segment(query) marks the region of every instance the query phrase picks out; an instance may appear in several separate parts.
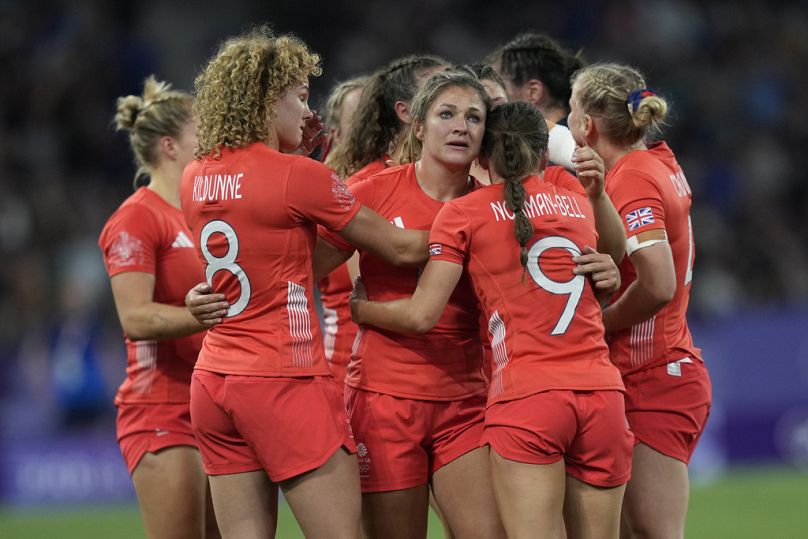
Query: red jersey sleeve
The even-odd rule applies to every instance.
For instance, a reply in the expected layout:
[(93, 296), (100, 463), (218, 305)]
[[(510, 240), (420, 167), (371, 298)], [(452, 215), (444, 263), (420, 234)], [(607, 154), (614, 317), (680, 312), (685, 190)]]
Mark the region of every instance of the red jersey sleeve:
[(469, 220), (463, 211), (452, 203), (446, 203), (439, 212), (430, 231), (429, 242), (429, 248), (430, 260), (446, 260), (460, 265), (464, 265), (469, 248), (470, 232), (470, 224)]
[[(348, 194), (354, 197), (357, 202), (357, 206), (365, 205), (369, 207), (374, 207), (372, 197), (373, 191), (371, 182), (362, 180), (352, 182), (347, 188)], [(348, 252), (353, 252), (356, 248), (349, 242), (345, 240), (335, 232), (342, 229), (330, 230), (322, 226), (318, 226), (318, 233), (320, 237), (336, 248)]]
[(607, 188), (607, 193), (610, 197), (622, 220), (626, 231), (627, 239), (648, 230), (665, 229), (665, 212), (663, 195), (659, 187), (652, 177), (647, 174), (637, 170), (625, 170), (620, 173), (619, 177), (615, 177), (611, 190)]
[(339, 231), (347, 225), (360, 209), (361, 205), (357, 203), (354, 197), (337, 174), (318, 162), (306, 158), (302, 158), (292, 165), (287, 184), (286, 199), (290, 214), (296, 219), (302, 221), (312, 221), (330, 230)]
[(160, 242), (160, 232), (156, 217), (150, 209), (141, 204), (128, 204), (123, 206), (109, 219), (99, 239), (99, 246), (103, 253), (105, 266), (110, 277), (125, 272), (143, 272), (155, 275), (156, 260)]

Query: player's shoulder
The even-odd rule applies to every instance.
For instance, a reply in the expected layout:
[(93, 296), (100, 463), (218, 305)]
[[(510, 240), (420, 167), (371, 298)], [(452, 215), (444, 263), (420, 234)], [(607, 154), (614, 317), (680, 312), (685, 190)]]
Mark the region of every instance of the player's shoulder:
[(164, 202), (159, 195), (146, 187), (141, 187), (123, 201), (110, 218), (110, 221), (123, 219), (128, 217), (152, 220), (160, 219), (164, 215), (161, 211)]
[(348, 178), (347, 183), (350, 185), (356, 182), (362, 181), (388, 168), (386, 160), (384, 158), (380, 158), (369, 163), (356, 172)]
[(414, 165), (410, 164), (406, 165), (397, 165), (383, 169), (371, 175), (353, 182), (351, 185), (352, 189), (365, 190), (371, 190), (380, 192), (396, 190), (412, 176), (414, 177)]

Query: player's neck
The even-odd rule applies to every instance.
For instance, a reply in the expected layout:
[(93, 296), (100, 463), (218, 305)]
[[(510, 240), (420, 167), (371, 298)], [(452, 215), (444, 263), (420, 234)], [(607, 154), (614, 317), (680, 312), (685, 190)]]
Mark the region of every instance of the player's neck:
[(646, 149), (645, 144), (641, 141), (631, 145), (618, 145), (606, 140), (601, 140), (591, 147), (603, 158), (606, 170), (611, 170), (623, 156), (633, 151)]
[(548, 106), (546, 107), (541, 107), (540, 111), (541, 110), (544, 116), (546, 121), (551, 122), (557, 124), (561, 121), (566, 118), (568, 114), (565, 108), (557, 106)]
[(181, 174), (172, 174), (164, 170), (158, 169), (151, 174), (151, 180), (148, 187), (150, 189), (159, 195), (170, 204), (177, 208), (181, 207), (180, 201), (179, 188)]
[(415, 170), (416, 178), (422, 190), (433, 199), (444, 202), (452, 200), (466, 194), (469, 189), (469, 167), (448, 167), (432, 159), (428, 155), (424, 155), (420, 160), (415, 163)]

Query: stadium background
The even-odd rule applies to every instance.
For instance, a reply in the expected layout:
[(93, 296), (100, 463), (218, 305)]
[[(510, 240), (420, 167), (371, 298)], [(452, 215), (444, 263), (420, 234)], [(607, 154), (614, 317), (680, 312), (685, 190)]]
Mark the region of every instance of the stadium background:
[[(692, 329), (713, 375), (715, 404), (707, 431), (692, 466), (694, 486), (688, 535), (695, 537), (808, 537), (808, 516), (803, 508), (808, 492), (808, 255), (808, 183), (803, 162), (808, 128), (808, 10), (797, 2), (636, 0), (575, 2), (342, 0), (338, 2), (181, 2), (39, 1), (0, 1), (0, 61), (4, 74), (0, 89), (0, 453), (0, 537), (76, 537), (143, 536), (126, 472), (114, 441), (113, 394), (123, 376), (124, 350), (96, 239), (105, 219), (130, 192), (133, 167), (125, 138), (110, 127), (116, 96), (140, 92), (143, 78), (150, 73), (190, 90), (195, 74), (221, 39), (259, 21), (270, 21), (278, 32), (295, 32), (323, 56), (324, 76), (312, 81), (312, 106), (318, 106), (334, 82), (371, 70), (402, 54), (434, 52), (454, 62), (475, 61), (518, 32), (530, 29), (547, 32), (593, 61), (612, 60), (633, 64), (645, 71), (652, 87), (673, 102), (673, 116), (665, 136), (677, 153), (693, 190), (697, 258), (690, 313)], [(295, 537), (293, 524), (278, 537)]]

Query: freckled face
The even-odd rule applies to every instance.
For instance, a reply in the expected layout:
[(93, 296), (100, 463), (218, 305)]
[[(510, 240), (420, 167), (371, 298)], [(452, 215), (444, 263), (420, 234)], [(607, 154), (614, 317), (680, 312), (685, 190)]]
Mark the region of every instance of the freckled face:
[(478, 156), (485, 128), (485, 105), (477, 92), (470, 88), (456, 87), (449, 87), (436, 97), (427, 110), (425, 121), (417, 126), (416, 134), (423, 143), (422, 154), (450, 167), (469, 167)]

